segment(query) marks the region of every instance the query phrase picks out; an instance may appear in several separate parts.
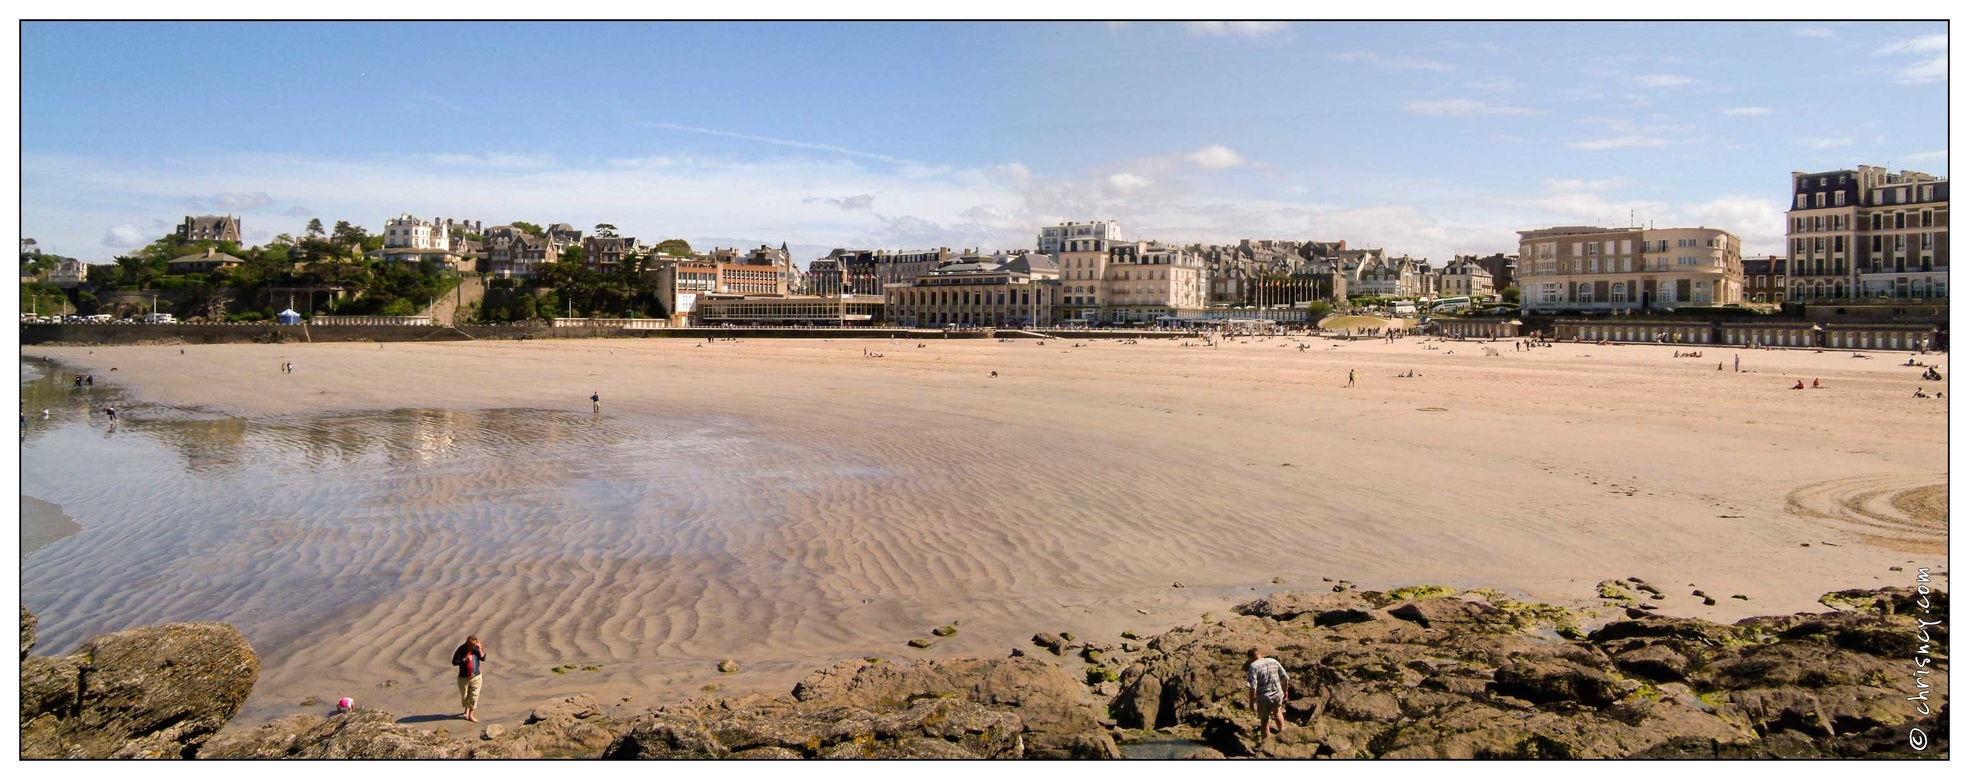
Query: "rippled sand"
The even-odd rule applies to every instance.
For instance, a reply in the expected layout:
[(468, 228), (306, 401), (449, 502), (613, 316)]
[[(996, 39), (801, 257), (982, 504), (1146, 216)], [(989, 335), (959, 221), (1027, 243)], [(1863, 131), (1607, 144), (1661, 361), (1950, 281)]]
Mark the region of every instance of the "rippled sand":
[[(1585, 601), (1601, 578), (1631, 576), (1751, 597), (1710, 606), (1673, 591), (1661, 610), (1720, 619), (1808, 608), (1827, 589), (1902, 584), (1908, 537), (1931, 525), (1895, 524), (1896, 545), (1838, 513), (1788, 510), (1800, 489), (1812, 505), (1844, 506), (1835, 482), (1866, 475), (1863, 519), (1900, 505), (1874, 492), (1946, 483), (1945, 404), (1909, 399), (1917, 370), (1835, 354), (1740, 352), (1750, 373), (1716, 372), (1716, 360), (1672, 359), (1673, 347), (1562, 347), (1483, 358), (1478, 346), (1318, 342), (1306, 353), (1266, 340), (1209, 348), (1116, 343), (787, 341), (699, 342), (655, 339), (565, 342), (193, 346), (23, 350), (97, 373), (142, 398), (116, 432), (73, 397), (67, 423), (29, 429), (22, 491), (60, 503), (86, 530), (26, 559), (23, 589), (52, 652), (103, 631), (165, 620), (224, 619), (239, 624), (265, 656), (265, 672), (242, 721), (285, 715), (303, 698), (349, 696), (408, 715), (454, 712), (448, 654), (467, 632), (484, 636), (489, 652), (486, 714), (505, 719), (550, 694), (595, 690), (649, 704), (721, 683), (725, 690), (782, 689), (810, 669), (853, 655), (1000, 656), (1040, 629), (1099, 636), (1171, 626), (1259, 591), (1346, 578), (1370, 587), (1427, 582), (1493, 587), (1563, 604)], [(960, 619), (961, 632), (922, 652), (903, 642)], [(713, 664), (736, 658), (745, 671), (721, 676)], [(1799, 377), (1830, 390), (1785, 391)], [(595, 390), (606, 406), (598, 419), (586, 409)]]

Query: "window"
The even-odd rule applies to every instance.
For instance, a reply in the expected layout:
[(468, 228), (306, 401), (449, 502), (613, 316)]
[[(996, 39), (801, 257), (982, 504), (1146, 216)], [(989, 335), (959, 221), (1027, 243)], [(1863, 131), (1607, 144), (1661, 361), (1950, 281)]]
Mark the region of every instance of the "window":
[(1796, 196), (1796, 203), (1795, 208), (1799, 209), (1803, 209), (1807, 207), (1807, 195), (1801, 193)]
[(1921, 227), (1934, 227), (1934, 211), (1926, 211), (1921, 212)]
[(1815, 206), (1821, 208), (1826, 205), (1826, 194), (1822, 192), (1815, 194)]
[(1895, 191), (1895, 204), (1903, 204), (1907, 202), (1908, 188), (1897, 188)]
[(1874, 230), (1879, 230), (1883, 229), (1882, 215), (1878, 213), (1871, 214), (1871, 228)]
[(1846, 193), (1843, 191), (1834, 192), (1834, 206), (1842, 206), (1846, 205)]

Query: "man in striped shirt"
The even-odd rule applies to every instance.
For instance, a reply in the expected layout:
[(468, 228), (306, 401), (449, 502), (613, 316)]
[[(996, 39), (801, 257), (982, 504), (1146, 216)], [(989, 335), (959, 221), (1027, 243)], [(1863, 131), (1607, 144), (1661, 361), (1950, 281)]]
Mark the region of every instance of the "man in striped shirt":
[(1261, 723), (1261, 740), (1271, 735), (1275, 729), (1282, 732), (1285, 727), (1284, 704), (1290, 691), (1288, 675), (1282, 665), (1275, 659), (1264, 656), (1258, 647), (1248, 649), (1247, 677), (1251, 706), (1259, 716)]

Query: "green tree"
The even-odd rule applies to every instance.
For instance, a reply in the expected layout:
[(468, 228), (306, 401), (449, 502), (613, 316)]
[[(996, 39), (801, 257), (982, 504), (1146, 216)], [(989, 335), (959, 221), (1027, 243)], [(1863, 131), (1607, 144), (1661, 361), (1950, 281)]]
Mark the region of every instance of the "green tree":
[(310, 219), (305, 228), (305, 236), (314, 239), (321, 239), (325, 237), (325, 233), (322, 221), (318, 217)]
[(1515, 304), (1519, 303), (1521, 294), (1520, 289), (1516, 286), (1511, 286), (1505, 288), (1501, 293), (1501, 297), (1505, 302)]
[(521, 221), (515, 221), (511, 223), (514, 228), (533, 236), (539, 237), (545, 235), (545, 230), (537, 224)]
[(1332, 312), (1333, 308), (1330, 304), (1325, 301), (1313, 301), (1308, 304), (1307, 310), (1309, 322), (1316, 323), (1323, 318)]
[(598, 223), (595, 227), (596, 236), (603, 238), (613, 238), (617, 237), (617, 228), (613, 224), (605, 223)]
[(331, 238), (334, 243), (346, 245), (361, 245), (369, 236), (363, 228), (353, 225), (347, 221), (339, 221), (335, 223)]
[(687, 257), (693, 255), (692, 250), (688, 242), (682, 239), (668, 239), (660, 242), (656, 245), (654, 251), (661, 254), (665, 254), (674, 257)]

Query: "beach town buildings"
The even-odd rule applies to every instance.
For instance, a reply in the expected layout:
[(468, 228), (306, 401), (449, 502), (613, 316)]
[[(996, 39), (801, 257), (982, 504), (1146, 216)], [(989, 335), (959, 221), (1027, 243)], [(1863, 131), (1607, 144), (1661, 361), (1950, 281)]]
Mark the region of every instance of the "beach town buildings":
[(844, 277), (848, 294), (882, 295), (886, 285), (910, 281), (962, 255), (945, 246), (934, 249), (891, 252), (885, 250), (837, 249), (810, 264), (807, 270), (807, 290), (813, 294), (831, 295), (840, 294)]
[(1042, 227), (1037, 240), (1038, 253), (1055, 256), (1061, 251), (1065, 242), (1076, 239), (1096, 239), (1108, 241), (1119, 241), (1124, 237), (1117, 221), (1107, 221), (1077, 222), (1063, 222), (1055, 226)]
[(49, 270), (47, 283), (57, 287), (76, 287), (86, 283), (89, 264), (77, 259), (64, 259), (59, 261)]
[(451, 230), (453, 220), (424, 220), (405, 212), (385, 221), (383, 246), (372, 254), (387, 262), (419, 263), (429, 261), (441, 262), (456, 269), (460, 267), (462, 258), (455, 250)]
[(485, 271), (493, 276), (502, 278), (529, 279), (537, 277), (539, 267), (545, 263), (558, 261), (562, 251), (581, 242), (581, 232), (564, 223), (557, 223), (539, 235), (534, 235), (512, 225), (496, 225), (485, 229), (482, 235)]
[(1467, 296), (1473, 299), (1492, 296), (1495, 292), (1493, 277), (1489, 268), (1475, 257), (1457, 257), (1440, 270), (1437, 287), (1438, 294), (1443, 297)]
[(1742, 303), (1743, 283), (1740, 241), (1727, 231), (1703, 227), (1658, 229), (1630, 227), (1561, 226), (1520, 231), (1518, 279), (1521, 290), (1520, 308), (1525, 311), (1627, 311)]
[(180, 244), (195, 241), (213, 241), (239, 243), (241, 239), (241, 224), (240, 217), (229, 215), (223, 216), (186, 216), (183, 222), (176, 229), (176, 239)]
[(1793, 172), (1787, 230), (1790, 301), (1857, 298), (1946, 298), (1948, 258), (1948, 179), (1906, 169), (1896, 174), (1881, 167), (1860, 165), (1856, 168), (1812, 173)]
[(219, 269), (236, 267), (245, 263), (241, 258), (222, 252), (208, 246), (204, 251), (183, 256), (170, 260), (167, 265), (169, 272), (175, 274), (206, 273)]
[(1754, 304), (1780, 304), (1785, 301), (1789, 286), (1786, 281), (1787, 260), (1784, 256), (1769, 255), (1743, 259), (1745, 287), (1744, 302)]
[(1061, 270), (1053, 257), (1042, 253), (1024, 252), (962, 256), (912, 280), (884, 285), (885, 316), (890, 323), (911, 327), (967, 326), (972, 327), (1043, 327), (1052, 325), (1059, 291)]
[(1101, 320), (1112, 324), (1154, 324), (1160, 321), (1193, 319), (1202, 315), (1208, 304), (1209, 283), (1201, 259), (1187, 248), (1148, 241), (1123, 241), (1109, 245), (1098, 296)]
[(648, 250), (637, 238), (618, 236), (591, 236), (581, 239), (583, 265), (596, 273), (611, 274), (616, 273), (622, 266), (623, 262), (630, 257), (645, 254)]

